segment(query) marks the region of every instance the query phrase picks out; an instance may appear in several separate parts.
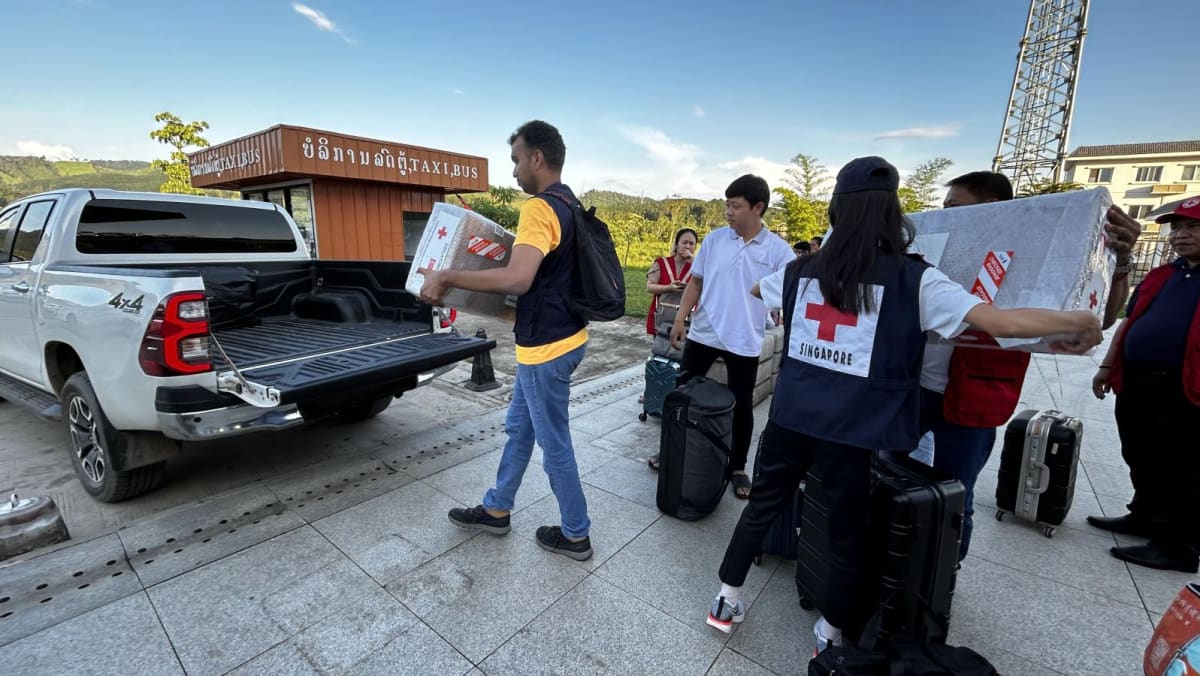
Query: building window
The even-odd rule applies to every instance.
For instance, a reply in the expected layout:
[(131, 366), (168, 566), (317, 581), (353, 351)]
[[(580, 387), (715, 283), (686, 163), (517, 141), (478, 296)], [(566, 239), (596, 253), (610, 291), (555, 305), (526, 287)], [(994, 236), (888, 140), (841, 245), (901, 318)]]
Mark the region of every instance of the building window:
[(242, 199), (254, 201), (269, 201), (284, 209), (291, 215), (307, 244), (309, 252), (315, 256), (316, 252), (315, 230), (310, 185), (297, 185), (263, 190), (242, 191)]
[(1161, 179), (1162, 169), (1162, 165), (1158, 166), (1152, 166), (1138, 167), (1135, 180), (1141, 182), (1156, 182)]
[(1109, 167), (1110, 168), (1094, 168), (1089, 170), (1087, 182), (1090, 183), (1111, 183), (1113, 172), (1113, 168)]
[(432, 213), (424, 212), (403, 211), (404, 252), (405, 259), (411, 261), (414, 257), (425, 229)]
[(1200, 181), (1200, 165), (1184, 165), (1182, 173), (1182, 180), (1187, 181)]
[(1128, 215), (1132, 218), (1137, 219), (1144, 219), (1149, 212), (1153, 209), (1153, 205), (1148, 205), (1143, 204), (1139, 205), (1129, 205), (1126, 210)]

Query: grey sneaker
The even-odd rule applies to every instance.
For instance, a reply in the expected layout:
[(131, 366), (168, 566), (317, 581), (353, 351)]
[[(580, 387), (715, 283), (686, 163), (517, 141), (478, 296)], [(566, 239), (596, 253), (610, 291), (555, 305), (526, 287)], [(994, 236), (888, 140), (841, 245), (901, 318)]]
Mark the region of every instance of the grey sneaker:
[(456, 508), (449, 510), (448, 519), (457, 526), (467, 529), (481, 530), (496, 535), (504, 535), (510, 532), (510, 516), (496, 517), (490, 515), (482, 505), (469, 508)]
[(731, 605), (723, 596), (718, 596), (713, 602), (706, 621), (707, 624), (725, 633), (731, 633), (734, 624), (742, 622), (745, 617), (745, 608), (741, 600)]
[(820, 632), (819, 628), (821, 624), (820, 618), (814, 625), (813, 631), (816, 641), (813, 654), (814, 658), (831, 645), (840, 647), (843, 643), (842, 638), (831, 639), (826, 637)]
[(592, 557), (593, 551), (588, 536), (577, 542), (570, 541), (562, 532), (560, 526), (542, 526), (537, 529), (536, 534), (537, 545), (548, 552), (561, 554), (578, 561), (586, 561)]

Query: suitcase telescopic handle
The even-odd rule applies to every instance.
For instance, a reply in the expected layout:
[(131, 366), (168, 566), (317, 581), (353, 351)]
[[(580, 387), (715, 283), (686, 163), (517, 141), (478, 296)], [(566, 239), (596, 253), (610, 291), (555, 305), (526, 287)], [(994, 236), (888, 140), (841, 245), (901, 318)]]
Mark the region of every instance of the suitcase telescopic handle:
[(1050, 468), (1044, 463), (1030, 460), (1030, 466), (1035, 467), (1038, 471), (1038, 482), (1036, 487), (1027, 484), (1026, 490), (1031, 493), (1040, 494), (1048, 490), (1050, 482)]

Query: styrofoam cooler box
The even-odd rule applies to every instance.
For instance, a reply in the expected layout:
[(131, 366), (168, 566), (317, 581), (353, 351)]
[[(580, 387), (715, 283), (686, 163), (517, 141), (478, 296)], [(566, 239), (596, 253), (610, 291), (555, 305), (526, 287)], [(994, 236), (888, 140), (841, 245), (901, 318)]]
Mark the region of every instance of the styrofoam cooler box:
[[(918, 234), (912, 249), (968, 290), (1001, 308), (1033, 307), (1057, 310), (1085, 310), (1103, 316), (1115, 265), (1115, 257), (1107, 248), (1103, 227), (1112, 200), (1106, 188), (1099, 188), (909, 214)], [(1039, 352), (1049, 351), (1048, 341), (1033, 339), (997, 339), (1001, 346)]]
[[(405, 289), (418, 297), (425, 278), (417, 269), (475, 271), (507, 266), (516, 235), (496, 223), (471, 210), (445, 203), (436, 203), (415, 253)], [(511, 321), (515, 315), (515, 298), (497, 294), (473, 292), (456, 289), (446, 294), (443, 302), (447, 306)]]

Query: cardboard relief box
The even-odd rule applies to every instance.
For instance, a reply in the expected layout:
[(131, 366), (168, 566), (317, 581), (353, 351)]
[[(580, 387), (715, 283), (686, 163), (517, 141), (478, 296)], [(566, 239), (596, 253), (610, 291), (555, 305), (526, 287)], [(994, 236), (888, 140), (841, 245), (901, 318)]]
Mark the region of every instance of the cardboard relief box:
[[(417, 269), (475, 271), (498, 268), (507, 265), (516, 236), (501, 226), (473, 211), (446, 203), (436, 203), (413, 258), (412, 267), (406, 282), (406, 290), (418, 297), (425, 278)], [(512, 321), (515, 316), (515, 297), (454, 289), (444, 297), (444, 306)]]
[[(1033, 307), (1057, 310), (1086, 310), (1103, 317), (1115, 265), (1115, 257), (1106, 247), (1107, 240), (1103, 228), (1112, 200), (1106, 188), (1099, 188), (909, 214), (918, 234), (912, 250), (977, 296), (1002, 308)], [(1048, 353), (1049, 341), (1030, 339), (996, 339), (1001, 347)], [(978, 343), (965, 334), (956, 344), (994, 347), (990, 342)]]

